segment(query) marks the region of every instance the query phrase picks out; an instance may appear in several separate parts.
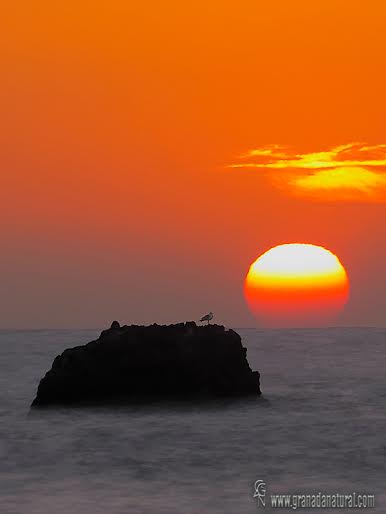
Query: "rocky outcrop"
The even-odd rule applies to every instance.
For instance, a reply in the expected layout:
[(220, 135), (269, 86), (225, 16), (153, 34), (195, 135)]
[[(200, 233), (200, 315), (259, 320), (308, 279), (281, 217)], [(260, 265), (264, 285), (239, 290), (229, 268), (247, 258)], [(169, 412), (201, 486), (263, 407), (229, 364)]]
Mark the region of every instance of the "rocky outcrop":
[(246, 350), (243, 346), (240, 337), (236, 332), (217, 325), (197, 326), (195, 322), (190, 322), (167, 326), (154, 324), (149, 326), (121, 326), (114, 321), (110, 329), (103, 331), (100, 338), (85, 345), (68, 349), (55, 358), (51, 368), (41, 380), (32, 406), (36, 407), (40, 406), (74, 404), (100, 404), (141, 402), (151, 400), (204, 398), (245, 395), (260, 395), (259, 373), (252, 371), (246, 358)]

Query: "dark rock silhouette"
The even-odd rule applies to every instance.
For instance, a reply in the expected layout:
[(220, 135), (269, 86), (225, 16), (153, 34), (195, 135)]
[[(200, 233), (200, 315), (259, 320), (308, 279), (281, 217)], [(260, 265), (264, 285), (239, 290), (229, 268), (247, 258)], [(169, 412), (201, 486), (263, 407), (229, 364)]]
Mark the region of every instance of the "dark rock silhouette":
[(87, 344), (68, 349), (55, 358), (51, 368), (40, 382), (36, 397), (31, 406), (40, 406), (73, 404), (93, 404), (126, 403), (170, 399), (211, 398), (229, 396), (260, 395), (259, 373), (252, 371), (246, 358), (246, 349), (242, 345), (241, 338), (236, 332), (217, 325), (197, 326), (195, 322), (181, 323), (167, 326), (154, 324), (149, 326), (120, 326), (118, 322), (113, 322), (110, 329), (104, 330), (98, 339)]

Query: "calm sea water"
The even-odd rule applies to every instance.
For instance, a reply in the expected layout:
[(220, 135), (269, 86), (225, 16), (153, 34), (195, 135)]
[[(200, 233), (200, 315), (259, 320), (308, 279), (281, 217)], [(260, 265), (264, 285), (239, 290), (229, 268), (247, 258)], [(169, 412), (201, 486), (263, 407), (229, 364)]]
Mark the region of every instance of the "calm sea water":
[(262, 389), (266, 401), (248, 400), (186, 406), (174, 404), (159, 407), (72, 409), (37, 412), (29, 416), (29, 405), (33, 398), (40, 378), (51, 365), (53, 358), (67, 347), (85, 343), (99, 335), (96, 331), (0, 331), (0, 514), (245, 514), (264, 512), (253, 498), (253, 484), (258, 478), (266, 481), (268, 493), (353, 492), (376, 493), (376, 508), (368, 512), (386, 513), (386, 329), (344, 329), (273, 331), (239, 330), (248, 349), (250, 365), (261, 372)]

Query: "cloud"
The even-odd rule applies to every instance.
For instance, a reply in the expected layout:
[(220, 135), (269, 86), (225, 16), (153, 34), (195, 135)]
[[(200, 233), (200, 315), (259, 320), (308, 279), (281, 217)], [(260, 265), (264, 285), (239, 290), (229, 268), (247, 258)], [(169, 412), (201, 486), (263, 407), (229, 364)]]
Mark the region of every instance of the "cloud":
[(346, 168), (318, 170), (310, 175), (294, 177), (289, 184), (299, 193), (308, 196), (312, 196), (317, 199), (322, 195), (328, 196), (330, 200), (361, 200), (386, 201), (386, 173), (380, 173), (360, 167), (346, 167)]
[[(325, 151), (294, 154), (288, 151), (285, 147), (278, 145), (271, 145), (251, 150), (240, 158), (240, 162), (229, 165), (230, 168), (240, 168), (270, 171), (270, 176), (274, 185), (286, 189), (292, 193), (322, 200), (333, 200), (378, 201), (386, 202), (386, 144), (374, 145), (369, 145), (365, 143), (349, 143)], [(272, 170), (278, 170), (273, 175)]]

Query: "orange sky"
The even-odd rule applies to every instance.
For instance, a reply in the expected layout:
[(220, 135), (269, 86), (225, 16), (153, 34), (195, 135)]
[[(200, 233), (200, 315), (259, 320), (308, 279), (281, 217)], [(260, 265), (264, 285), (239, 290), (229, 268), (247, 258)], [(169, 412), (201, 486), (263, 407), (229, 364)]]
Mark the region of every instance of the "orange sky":
[(213, 309), (217, 320), (237, 327), (256, 325), (243, 299), (243, 281), (251, 262), (272, 245), (289, 242), (307, 242), (327, 247), (339, 256), (351, 278), (351, 298), (340, 323), (350, 325), (384, 325), (386, 306), (386, 204), (381, 194), (376, 201), (295, 195), (273, 183), (267, 170), (228, 168), (251, 150), (279, 144), (300, 155), (329, 150), (350, 143), (384, 144), (386, 111), (386, 4), (382, 1), (242, 1), (151, 2), (13, 1), (2, 7), (0, 38), (1, 187), (0, 191), (2, 248), (0, 260), (3, 293), (0, 297), (0, 327), (90, 327), (104, 325), (115, 318), (128, 322), (170, 322), (196, 318)]

